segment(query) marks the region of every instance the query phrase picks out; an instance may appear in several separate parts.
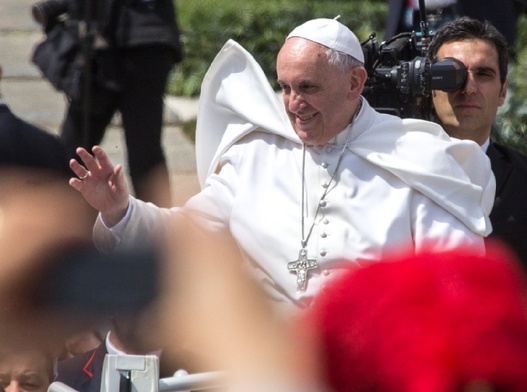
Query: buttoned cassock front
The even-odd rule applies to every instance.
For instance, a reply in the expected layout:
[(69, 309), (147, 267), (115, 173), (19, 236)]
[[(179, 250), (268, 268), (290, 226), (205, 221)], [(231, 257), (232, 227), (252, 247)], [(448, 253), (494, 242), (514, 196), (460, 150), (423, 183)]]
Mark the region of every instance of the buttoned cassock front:
[[(451, 140), (438, 125), (418, 120), (404, 120), (375, 112), (364, 99), (361, 111), (353, 123), (348, 147), (334, 179), (330, 181), (349, 133), (347, 128), (325, 146), (307, 146), (305, 168), (305, 211), (301, 212), (302, 198), (302, 144), (294, 133), (281, 105), (250, 56), (231, 40), (212, 65), (202, 89), (196, 146), (202, 191), (188, 201), (184, 208), (192, 211), (210, 228), (230, 231), (254, 273), (275, 300), (307, 306), (318, 290), (346, 264), (389, 258), (396, 252), (409, 251), (442, 250), (459, 246), (471, 247), (476, 251), (483, 252), (483, 236), (491, 230), (488, 218), (494, 195), (494, 180), (487, 157), (474, 142)], [(94, 231), (96, 242), (102, 248), (131, 245), (154, 229), (170, 212), (131, 198), (130, 210), (124, 221), (109, 231), (99, 219)], [(305, 225), (304, 234), (308, 236), (320, 199), (329, 183), (329, 188), (314, 224), (307, 248), (309, 257), (318, 259), (319, 269), (309, 271), (306, 292), (296, 293), (296, 275), (288, 271), (287, 264), (297, 259), (302, 237), (301, 216), (304, 212)]]

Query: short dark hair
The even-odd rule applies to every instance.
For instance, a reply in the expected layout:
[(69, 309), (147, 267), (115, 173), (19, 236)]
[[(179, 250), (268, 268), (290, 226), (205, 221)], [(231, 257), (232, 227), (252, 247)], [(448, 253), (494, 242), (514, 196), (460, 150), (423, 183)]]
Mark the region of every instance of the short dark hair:
[(437, 54), (442, 45), (451, 42), (473, 39), (480, 39), (488, 41), (494, 45), (498, 54), (498, 63), (500, 75), (500, 80), (503, 86), (507, 78), (508, 63), (509, 58), (506, 38), (488, 21), (482, 21), (468, 17), (461, 17), (445, 24), (438, 29), (434, 34), (428, 49), (428, 56), (433, 63), (437, 62)]

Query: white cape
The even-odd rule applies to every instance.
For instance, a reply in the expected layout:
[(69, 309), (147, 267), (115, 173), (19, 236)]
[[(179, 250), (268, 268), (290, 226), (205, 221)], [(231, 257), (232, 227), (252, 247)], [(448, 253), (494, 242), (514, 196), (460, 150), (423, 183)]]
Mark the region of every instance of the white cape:
[[(375, 122), (373, 126), (363, 131), (349, 146), (350, 151), (387, 170), (415, 189), (424, 194), (460, 220), (473, 231), (482, 235), (488, 235), (491, 231), (489, 215), (493, 205), (495, 192), (495, 181), (488, 158), (477, 144), (471, 141), (450, 138), (438, 125), (414, 119), (400, 119), (394, 116), (383, 116), (383, 121)], [(229, 40), (220, 51), (211, 65), (202, 84), (196, 131), (196, 156), (198, 179), (203, 189), (207, 177), (216, 171), (221, 155), (242, 137), (258, 128), (280, 135), (301, 144), (290, 123), (283, 104), (273, 90), (260, 66), (248, 52), (233, 40)]]

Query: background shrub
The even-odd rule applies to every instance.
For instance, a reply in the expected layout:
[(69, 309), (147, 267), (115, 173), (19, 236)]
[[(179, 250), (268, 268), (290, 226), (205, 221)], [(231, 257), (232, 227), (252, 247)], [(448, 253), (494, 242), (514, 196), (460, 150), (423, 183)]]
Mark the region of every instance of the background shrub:
[(386, 2), (382, 0), (373, 1), (327, 0), (318, 1), (304, 0), (189, 0), (177, 2), (186, 56), (184, 61), (179, 65), (171, 80), (169, 93), (184, 96), (198, 96), (202, 79), (215, 56), (228, 39), (235, 40), (253, 55), (264, 71), (272, 85), (276, 87), (276, 79), (275, 64), (276, 56), (288, 33), (296, 26), (315, 17), (324, 17), (331, 18), (341, 15), (339, 20), (353, 30), (361, 40), (366, 39), (372, 31), (382, 32), (386, 10)]
[(493, 139), (525, 153), (527, 153), (527, 51), (527, 15), (524, 14), (519, 20), (518, 33), (515, 49), (517, 56), (516, 60), (511, 64), (511, 68), (508, 75), (509, 81), (509, 89), (506, 104), (500, 110), (492, 134)]

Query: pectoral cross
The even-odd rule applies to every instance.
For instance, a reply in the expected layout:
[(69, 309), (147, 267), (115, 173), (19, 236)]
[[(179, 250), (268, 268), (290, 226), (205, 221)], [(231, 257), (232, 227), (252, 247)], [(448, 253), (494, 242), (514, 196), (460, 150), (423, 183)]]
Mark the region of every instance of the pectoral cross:
[(297, 293), (305, 292), (308, 276), (308, 271), (319, 267), (316, 259), (308, 259), (307, 255), (307, 251), (304, 247), (299, 251), (299, 255), (297, 260), (288, 263), (288, 270), (296, 273), (297, 277), (297, 290), (296, 288)]

